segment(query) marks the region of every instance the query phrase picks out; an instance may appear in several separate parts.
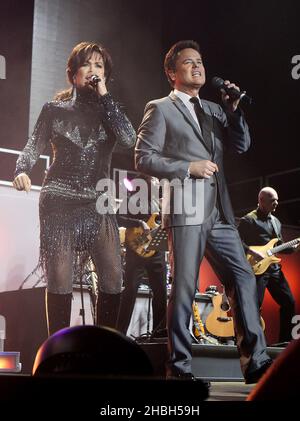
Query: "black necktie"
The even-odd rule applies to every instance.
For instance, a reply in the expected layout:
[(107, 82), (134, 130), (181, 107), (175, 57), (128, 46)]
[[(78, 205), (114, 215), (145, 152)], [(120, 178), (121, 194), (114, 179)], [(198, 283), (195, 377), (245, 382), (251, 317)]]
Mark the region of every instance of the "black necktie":
[(193, 97), (189, 99), (191, 100), (189, 101), (193, 103), (195, 112), (200, 126), (201, 128), (203, 138), (206, 145), (209, 151), (212, 152), (212, 141), (211, 134), (212, 130), (210, 118), (205, 113), (199, 102), (199, 100), (197, 97)]

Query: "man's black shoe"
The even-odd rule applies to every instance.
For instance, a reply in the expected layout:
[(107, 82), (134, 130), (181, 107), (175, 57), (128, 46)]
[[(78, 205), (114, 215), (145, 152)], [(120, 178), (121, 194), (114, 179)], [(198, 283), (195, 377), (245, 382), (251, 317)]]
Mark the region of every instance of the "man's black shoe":
[(180, 388), (180, 392), (182, 388), (181, 386), (185, 387), (187, 391), (188, 390), (193, 391), (197, 390), (197, 397), (202, 400), (208, 399), (209, 395), (210, 382), (201, 380), (200, 378), (196, 378), (192, 373), (173, 373), (167, 375), (167, 380), (176, 380), (172, 385)]
[(245, 384), (250, 384), (257, 383), (259, 380), (272, 364), (273, 362), (273, 360), (269, 359), (271, 360), (268, 360), (258, 369), (254, 371), (247, 373), (245, 377)]
[(197, 381), (196, 377), (191, 373), (175, 373), (177, 374), (172, 374), (167, 376), (167, 379), (170, 380), (184, 380)]
[(180, 373), (173, 375), (174, 374), (167, 376), (168, 381), (169, 380), (184, 380), (197, 382), (201, 383), (207, 387), (205, 388), (209, 389), (211, 386), (211, 384), (209, 380), (203, 380), (199, 378), (197, 378), (191, 373)]
[(152, 339), (156, 339), (167, 338), (168, 336), (167, 329), (163, 328), (165, 329), (159, 329), (153, 332), (151, 336)]

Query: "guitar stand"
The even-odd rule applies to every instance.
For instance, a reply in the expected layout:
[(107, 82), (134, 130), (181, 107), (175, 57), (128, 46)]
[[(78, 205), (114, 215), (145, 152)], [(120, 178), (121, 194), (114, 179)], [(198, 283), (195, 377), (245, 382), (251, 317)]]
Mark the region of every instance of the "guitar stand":
[[(83, 270), (79, 270), (77, 274), (77, 279), (79, 279), (80, 297), (81, 303), (81, 307), (79, 311), (79, 314), (82, 319), (82, 325), (85, 326), (86, 324), (86, 313), (85, 309), (84, 296), (83, 285), (88, 283), (88, 287), (87, 289), (90, 296), (91, 309), (94, 325), (96, 324), (96, 298), (97, 282), (97, 277), (95, 274), (94, 268), (90, 265), (90, 262), (88, 262)], [(83, 282), (85, 277), (88, 282)]]
[(83, 273), (81, 277), (80, 275), (80, 292), (81, 304), (80, 315), (82, 318), (82, 325), (84, 326), (86, 325), (85, 316), (84, 296), (83, 293)]
[[(37, 264), (37, 265), (27, 277), (23, 280), (18, 289), (18, 290), (22, 290), (25, 284), (33, 275), (37, 277), (37, 281), (35, 283), (31, 288), (35, 288), (41, 282), (45, 282), (45, 276), (44, 274), (40, 263)], [(42, 272), (41, 274), (37, 273), (39, 272), (40, 269)]]
[(139, 336), (134, 338), (134, 339), (137, 343), (141, 342), (148, 341), (152, 338), (153, 333), (150, 330), (150, 321), (151, 305), (153, 294), (152, 290), (149, 286), (149, 294), (147, 308), (147, 331)]

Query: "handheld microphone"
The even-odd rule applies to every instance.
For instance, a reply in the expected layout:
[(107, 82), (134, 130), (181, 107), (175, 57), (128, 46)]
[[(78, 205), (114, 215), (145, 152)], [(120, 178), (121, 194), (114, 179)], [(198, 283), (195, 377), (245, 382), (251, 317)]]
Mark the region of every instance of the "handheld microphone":
[(99, 76), (95, 75), (92, 75), (89, 82), (91, 85), (95, 87), (95, 85), (96, 87), (98, 83), (101, 82), (101, 78), (100, 80)]
[(246, 91), (238, 91), (238, 90), (234, 88), (230, 88), (225, 84), (223, 79), (219, 77), (213, 77), (212, 80), (212, 86), (217, 89), (219, 90), (223, 89), (229, 96), (232, 100), (240, 99), (249, 104), (253, 103), (252, 102), (252, 98), (250, 98), (247, 94), (246, 96)]

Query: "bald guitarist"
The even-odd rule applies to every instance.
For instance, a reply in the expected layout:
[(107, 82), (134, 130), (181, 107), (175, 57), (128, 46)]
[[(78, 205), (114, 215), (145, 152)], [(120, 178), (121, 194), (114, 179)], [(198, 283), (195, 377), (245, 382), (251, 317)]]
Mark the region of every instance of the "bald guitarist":
[[(278, 205), (278, 194), (272, 187), (265, 187), (259, 192), (258, 199), (258, 208), (242, 217), (238, 228), (249, 262), (262, 262), (266, 256), (262, 251), (263, 247), (250, 247), (253, 246), (264, 246), (269, 243), (272, 239), (277, 238), (278, 240), (277, 244), (283, 243), (280, 221), (272, 214), (276, 209)], [(287, 342), (291, 340), (291, 331), (293, 326), (291, 320), (295, 313), (295, 301), (287, 281), (283, 273), (279, 263), (271, 263), (263, 273), (256, 275), (259, 306), (261, 307), (264, 297), (265, 289), (267, 288), (275, 302), (280, 306), (280, 323), (279, 342)], [(295, 241), (295, 245), (284, 250), (285, 253), (291, 253), (298, 249), (299, 243)]]

